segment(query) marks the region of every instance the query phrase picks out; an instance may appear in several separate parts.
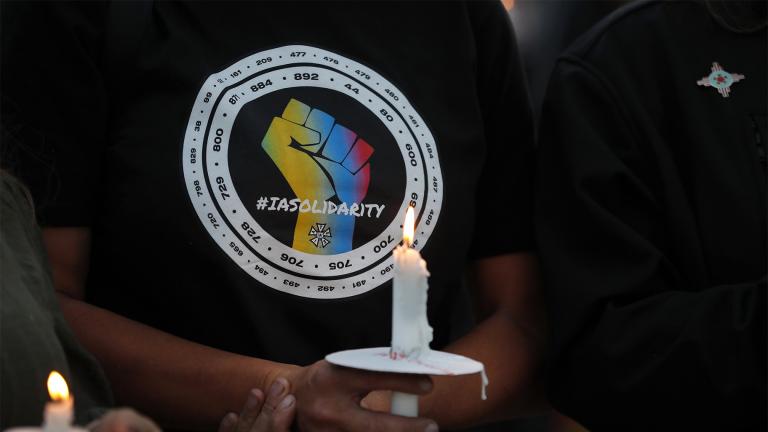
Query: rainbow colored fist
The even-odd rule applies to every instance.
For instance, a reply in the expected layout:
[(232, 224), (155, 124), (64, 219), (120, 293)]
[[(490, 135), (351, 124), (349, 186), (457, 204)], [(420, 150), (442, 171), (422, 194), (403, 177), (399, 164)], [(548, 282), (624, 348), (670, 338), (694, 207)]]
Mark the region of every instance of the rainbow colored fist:
[[(262, 146), (281, 172), (297, 198), (303, 204), (307, 203), (311, 211), (299, 211), (294, 232), (293, 249), (315, 254), (335, 254), (351, 250), (355, 219), (354, 212), (326, 212), (329, 207), (333, 208), (358, 206), (367, 194), (370, 181), (370, 159), (374, 149), (354, 132), (335, 121), (334, 117), (318, 109), (314, 109), (294, 98), (287, 103), (281, 117), (274, 118), (262, 141)], [(318, 232), (322, 232), (322, 241), (318, 241)]]

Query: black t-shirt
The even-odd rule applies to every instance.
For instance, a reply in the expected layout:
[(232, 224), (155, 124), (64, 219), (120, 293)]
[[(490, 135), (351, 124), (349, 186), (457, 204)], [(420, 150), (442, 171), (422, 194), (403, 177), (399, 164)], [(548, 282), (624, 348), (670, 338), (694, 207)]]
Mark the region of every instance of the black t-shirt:
[(530, 111), (509, 20), (499, 2), (280, 2), (143, 2), (122, 14), (114, 14), (114, 5), (84, 3), (9, 7), (4, 53), (3, 91), (14, 127), (42, 157), (20, 157), (19, 166), (39, 197), (42, 222), (48, 225), (91, 226), (94, 235), (86, 297), (90, 302), (185, 338), (230, 351), (283, 362), (307, 364), (339, 349), (389, 345), (391, 296), (391, 249), (399, 242), (406, 205), (416, 205), (418, 220), (416, 238), (431, 271), (428, 312), (436, 336), (432, 346), (440, 348), (469, 328), (470, 303), (460, 280), (468, 259), (528, 250), (531, 246), (530, 185), (532, 138)]
[(539, 169), (537, 176), (537, 236), (551, 318), (550, 398), (555, 407), (595, 431), (766, 431), (766, 171), (765, 161), (766, 71), (766, 29), (739, 34), (719, 24), (701, 2), (645, 2), (620, 11), (596, 27), (561, 57), (550, 84), (541, 123)]

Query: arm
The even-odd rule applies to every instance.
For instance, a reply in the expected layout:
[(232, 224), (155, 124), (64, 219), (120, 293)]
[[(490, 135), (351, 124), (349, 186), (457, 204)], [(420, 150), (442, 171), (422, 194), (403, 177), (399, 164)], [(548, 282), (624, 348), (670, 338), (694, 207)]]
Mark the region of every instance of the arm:
[(187, 341), (89, 304), (83, 301), (84, 283), (88, 268), (90, 241), (90, 230), (86, 228), (46, 228), (43, 233), (61, 306), (66, 318), (83, 345), (97, 357), (104, 367), (119, 401), (126, 402), (165, 424), (184, 427), (213, 429), (224, 414), (238, 409), (251, 388), (267, 389), (275, 378), (293, 373), (297, 367), (233, 354)]
[(542, 369), (542, 360), (544, 337), (544, 317), (538, 285), (536, 257), (526, 253), (515, 253), (481, 259), (474, 262), (470, 271), (470, 283), (486, 306), (484, 312), (488, 316), (472, 332), (450, 345), (446, 351), (468, 356), (484, 363), (490, 382), (487, 390), (488, 400), (480, 400), (480, 378), (476, 375), (461, 377), (434, 377), (435, 390), (423, 400), (422, 405), (426, 416), (437, 420), (441, 427), (452, 428), (542, 412), (547, 409), (544, 392)]
[(746, 424), (764, 421), (765, 396), (766, 280), (727, 286), (707, 286), (705, 268), (685, 269), (681, 263), (695, 261), (695, 246), (675, 254), (675, 236), (688, 227), (668, 223), (670, 211), (660, 190), (670, 193), (674, 181), (667, 181), (666, 189), (657, 188), (663, 178), (650, 161), (664, 150), (658, 134), (648, 123), (638, 126), (646, 117), (643, 112), (630, 111), (622, 101), (637, 99), (618, 95), (614, 86), (588, 64), (570, 57), (558, 66), (551, 82), (541, 128), (537, 231), (551, 322), (552, 368), (550, 396), (554, 406), (589, 427), (610, 430), (738, 430)]

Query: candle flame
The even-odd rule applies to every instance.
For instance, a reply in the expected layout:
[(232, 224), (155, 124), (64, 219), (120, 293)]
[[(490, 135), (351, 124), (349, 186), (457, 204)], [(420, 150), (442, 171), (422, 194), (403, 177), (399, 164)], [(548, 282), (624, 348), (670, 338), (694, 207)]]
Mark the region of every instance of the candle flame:
[(407, 210), (405, 220), (403, 226), (403, 241), (405, 246), (409, 247), (413, 244), (415, 224), (415, 218), (414, 211), (413, 207), (409, 206)]
[(69, 392), (67, 384), (65, 380), (60, 373), (56, 371), (52, 371), (49, 376), (47, 382), (48, 391), (50, 396), (52, 400), (57, 401), (65, 401), (69, 399)]

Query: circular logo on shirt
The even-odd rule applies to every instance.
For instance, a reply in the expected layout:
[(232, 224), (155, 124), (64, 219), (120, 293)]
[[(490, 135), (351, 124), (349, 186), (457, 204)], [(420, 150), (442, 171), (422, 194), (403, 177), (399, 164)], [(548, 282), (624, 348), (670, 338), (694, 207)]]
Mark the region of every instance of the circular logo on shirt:
[(402, 225), (407, 207), (412, 205), (418, 214), (414, 247), (421, 248), (428, 241), (441, 210), (443, 185), (436, 145), (427, 125), (399, 89), (371, 68), (329, 51), (312, 47), (293, 45), (268, 50), (250, 56), (209, 77), (198, 94), (186, 130), (182, 158), (186, 186), (194, 208), (207, 232), (233, 262), (262, 284), (287, 293), (312, 298), (339, 298), (362, 294), (392, 278), (392, 250), (402, 239)]

